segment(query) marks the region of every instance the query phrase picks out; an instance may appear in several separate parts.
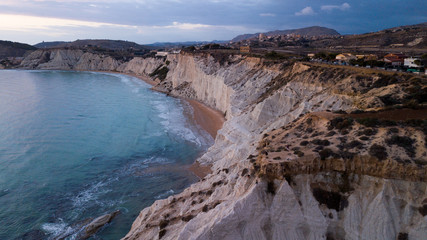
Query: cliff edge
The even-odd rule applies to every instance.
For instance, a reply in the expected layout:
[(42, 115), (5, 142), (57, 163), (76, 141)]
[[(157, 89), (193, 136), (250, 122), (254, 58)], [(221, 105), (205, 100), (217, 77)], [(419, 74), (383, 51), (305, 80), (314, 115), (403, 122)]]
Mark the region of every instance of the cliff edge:
[[(427, 82), (426, 77), (295, 62), (273, 62), (257, 58), (208, 54), (182, 54), (170, 55), (166, 58), (135, 58), (128, 62), (115, 62), (104, 56), (89, 56), (82, 58), (85, 53), (39, 54), (45, 58), (41, 63), (36, 63), (40, 57), (34, 57), (23, 63), (23, 67), (46, 69), (59, 68), (86, 70), (107, 70), (142, 75), (154, 79), (157, 84), (155, 88), (169, 94), (195, 99), (223, 112), (227, 120), (215, 139), (215, 144), (197, 161), (203, 165), (210, 165), (213, 172), (179, 194), (157, 201), (153, 205), (142, 210), (124, 239), (394, 239), (423, 239), (427, 232), (427, 202), (426, 167), (427, 127), (425, 102), (427, 98)], [(84, 60), (92, 65), (78, 64)]]

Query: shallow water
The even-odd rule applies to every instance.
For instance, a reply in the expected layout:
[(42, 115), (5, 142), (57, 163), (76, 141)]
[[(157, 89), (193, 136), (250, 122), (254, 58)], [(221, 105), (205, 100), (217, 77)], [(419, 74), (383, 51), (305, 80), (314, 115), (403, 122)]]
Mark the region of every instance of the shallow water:
[(31, 231), (39, 230), (51, 237), (75, 231), (76, 223), (90, 217), (96, 217), (119, 209), (122, 213), (96, 235), (94, 239), (118, 239), (126, 234), (139, 211), (157, 199), (161, 199), (182, 190), (198, 179), (184, 167), (190, 164), (214, 141), (207, 133), (190, 123), (185, 113), (192, 110), (182, 101), (149, 90), (149, 85), (133, 77), (113, 74), (63, 71), (15, 71), (7, 70), (0, 73), (0, 239), (13, 239)]

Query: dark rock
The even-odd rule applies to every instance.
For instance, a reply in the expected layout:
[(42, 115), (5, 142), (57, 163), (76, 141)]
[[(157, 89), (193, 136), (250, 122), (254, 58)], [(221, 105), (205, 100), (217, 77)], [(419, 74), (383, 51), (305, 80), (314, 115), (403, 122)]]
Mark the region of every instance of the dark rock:
[(109, 223), (121, 212), (118, 210), (114, 212), (109, 214), (106, 214), (97, 218), (96, 218), (93, 220), (86, 226), (85, 227), (78, 239), (87, 239), (93, 235), (102, 227), (108, 223)]
[(312, 188), (313, 195), (318, 202), (322, 204), (325, 204), (329, 209), (333, 209), (337, 211), (339, 211), (343, 209), (348, 206), (348, 202), (345, 196), (342, 195), (338, 192), (332, 192), (328, 191), (318, 188), (314, 188), (313, 190)]
[(401, 240), (408, 240), (408, 233), (399, 232), (401, 233), (398, 234), (398, 238), (396, 239)]

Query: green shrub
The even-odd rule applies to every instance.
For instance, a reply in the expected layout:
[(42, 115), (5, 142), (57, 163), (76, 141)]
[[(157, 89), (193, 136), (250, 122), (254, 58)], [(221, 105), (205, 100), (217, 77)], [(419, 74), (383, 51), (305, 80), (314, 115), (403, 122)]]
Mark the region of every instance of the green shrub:
[(363, 143), (360, 142), (356, 140), (351, 141), (350, 143), (346, 144), (346, 147), (350, 149), (352, 149), (356, 147), (356, 148), (360, 148), (363, 147)]
[(356, 120), (358, 123), (367, 127), (375, 127), (379, 125), (379, 123), (378, 119), (374, 118), (360, 118)]
[(166, 229), (163, 229), (159, 231), (159, 239), (161, 239), (166, 233)]
[(164, 220), (160, 221), (159, 227), (161, 228), (159, 229), (163, 229), (166, 228), (169, 223), (169, 220), (163, 219)]
[(316, 145), (327, 146), (331, 145), (329, 144), (331, 143), (327, 140), (325, 139), (323, 140), (319, 139), (315, 139), (310, 142)]
[(303, 157), (304, 155), (305, 154), (301, 151), (297, 150), (293, 152), (295, 153), (294, 154), (298, 156), (299, 157)]
[(324, 160), (331, 156), (333, 156), (335, 154), (332, 150), (328, 148), (325, 148), (319, 152), (319, 154), (321, 158), (321, 160)]
[(328, 130), (337, 129), (341, 131), (349, 129), (353, 126), (354, 122), (355, 121), (351, 118), (347, 118), (337, 117), (333, 119), (329, 122)]
[(370, 155), (375, 157), (379, 160), (385, 160), (388, 156), (387, 152), (385, 147), (382, 146), (377, 144), (373, 144), (369, 149), (369, 153)]
[(191, 215), (183, 216), (181, 219), (181, 220), (187, 222), (191, 220), (193, 217), (194, 219), (194, 216), (190, 214)]
[(160, 65), (159, 67), (154, 70), (151, 74), (148, 75), (151, 77), (155, 77), (155, 76), (161, 80), (162, 82), (165, 79), (169, 70), (167, 67), (167, 66)]
[(386, 143), (390, 145), (396, 145), (401, 147), (404, 148), (409, 157), (414, 157), (415, 155), (415, 149), (413, 145), (414, 141), (414, 140), (409, 137), (405, 136), (402, 136), (394, 135), (390, 138), (386, 139)]

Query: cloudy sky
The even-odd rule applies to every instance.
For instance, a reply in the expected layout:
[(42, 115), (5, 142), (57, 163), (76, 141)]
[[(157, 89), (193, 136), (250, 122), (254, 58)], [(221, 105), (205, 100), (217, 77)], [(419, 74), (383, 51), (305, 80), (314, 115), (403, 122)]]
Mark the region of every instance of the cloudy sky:
[(239, 34), (306, 27), (315, 25), (329, 27), (335, 29), (342, 34), (350, 34), (370, 32), (396, 26), (427, 22), (427, 1), (423, 0), (275, 0), (0, 0), (0, 40), (9, 40), (33, 44), (43, 41), (70, 41), (78, 39), (116, 39), (132, 41), (142, 44), (157, 42), (178, 41), (229, 40)]

